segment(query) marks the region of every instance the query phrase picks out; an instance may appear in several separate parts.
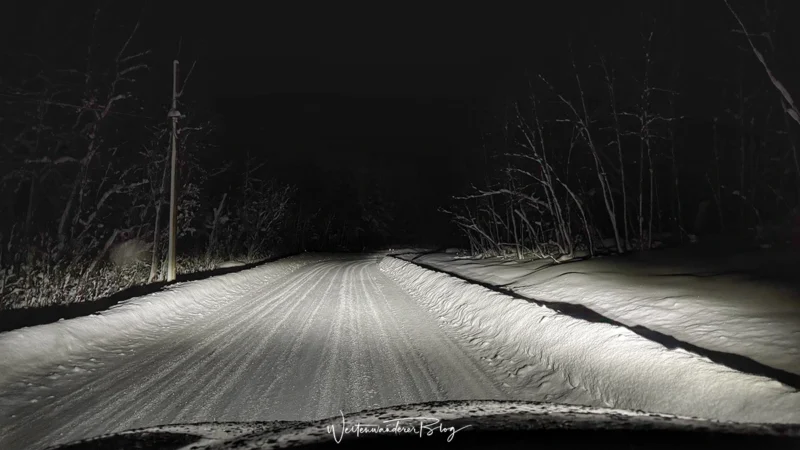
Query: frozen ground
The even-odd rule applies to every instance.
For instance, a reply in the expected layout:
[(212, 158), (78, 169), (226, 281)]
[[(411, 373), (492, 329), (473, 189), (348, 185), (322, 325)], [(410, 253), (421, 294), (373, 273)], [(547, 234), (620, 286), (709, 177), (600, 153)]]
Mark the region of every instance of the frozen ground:
[(175, 423), (226, 421), (309, 420), (376, 407), (431, 401), (480, 399), (549, 401), (753, 422), (800, 422), (800, 392), (776, 381), (739, 372), (681, 350), (669, 350), (620, 326), (581, 321), (524, 301), (380, 254), (344, 256), (308, 255), (286, 259), (243, 271), (174, 286), (165, 291), (127, 301), (104, 313), (0, 334), (0, 449), (35, 448), (128, 429)]
[(34, 449), (53, 444), (138, 427), (187, 422), (316, 419), (369, 408), (435, 400), (508, 398), (497, 382), (409, 296), (377, 269), (381, 256), (310, 256), (285, 260), (237, 273), (179, 285), (173, 289), (126, 302), (106, 313), (0, 334), (0, 449)]
[[(705, 349), (745, 356), (770, 367), (800, 375), (800, 254), (758, 250), (735, 252), (698, 247), (660, 250), (619, 257), (609, 257), (558, 264), (548, 261), (483, 260), (461, 259), (451, 254), (440, 253), (421, 256), (414, 260), (470, 279), (494, 285), (529, 298), (550, 302), (564, 302), (585, 306), (604, 316), (629, 326), (642, 326)], [(416, 256), (407, 252), (403, 258), (409, 259)]]

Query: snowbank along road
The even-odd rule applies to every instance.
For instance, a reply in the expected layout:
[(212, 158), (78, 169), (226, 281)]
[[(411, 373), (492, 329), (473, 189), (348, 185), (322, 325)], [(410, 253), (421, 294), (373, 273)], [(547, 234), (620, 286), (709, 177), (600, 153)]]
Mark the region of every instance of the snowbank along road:
[(378, 269), (382, 256), (336, 256), (304, 255), (233, 274), (176, 286), (168, 291), (132, 300), (106, 313), (0, 334), (0, 449), (38, 448), (115, 431), (161, 424), (207, 421), (308, 420), (376, 407), (436, 400), (467, 399), (505, 399), (509, 396), (478, 360), (466, 352), (455, 336), (442, 330), (436, 319)]

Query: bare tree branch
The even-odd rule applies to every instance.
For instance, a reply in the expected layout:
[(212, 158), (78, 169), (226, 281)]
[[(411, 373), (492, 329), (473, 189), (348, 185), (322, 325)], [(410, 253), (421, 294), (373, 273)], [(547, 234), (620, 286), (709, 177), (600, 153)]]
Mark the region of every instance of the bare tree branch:
[(731, 13), (738, 23), (754, 54), (763, 67), (774, 87), (778, 90), (781, 95), (785, 112), (791, 116), (796, 123), (800, 125), (800, 114), (790, 94), (783, 84), (777, 79), (769, 67), (762, 53), (755, 46), (743, 22), (727, 0), (723, 0)]

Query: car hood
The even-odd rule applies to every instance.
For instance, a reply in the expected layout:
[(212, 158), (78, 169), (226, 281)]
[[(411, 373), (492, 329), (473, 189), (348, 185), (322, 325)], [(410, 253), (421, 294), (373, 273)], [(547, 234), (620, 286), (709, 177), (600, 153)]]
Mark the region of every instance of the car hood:
[(661, 414), (535, 402), (460, 401), (456, 402), (434, 402), (377, 409), (311, 421), (233, 422), (215, 422), (158, 426), (121, 432), (52, 447), (60, 450), (131, 449), (237, 449), (320, 448), (340, 445), (367, 448), (477, 448), (560, 448), (590, 445), (647, 448), (705, 448), (727, 445), (763, 448), (800, 448), (800, 424), (749, 424), (714, 421)]

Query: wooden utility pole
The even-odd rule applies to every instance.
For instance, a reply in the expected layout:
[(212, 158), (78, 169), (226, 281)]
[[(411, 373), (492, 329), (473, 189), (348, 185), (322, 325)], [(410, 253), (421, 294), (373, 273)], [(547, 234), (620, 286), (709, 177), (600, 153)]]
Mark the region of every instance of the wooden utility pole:
[(169, 238), (167, 282), (174, 281), (176, 277), (176, 250), (177, 228), (177, 122), (180, 114), (177, 110), (177, 105), (178, 91), (177, 87), (178, 69), (178, 60), (173, 60), (173, 92), (171, 109), (167, 116), (172, 119), (171, 154), (171, 176), (170, 199)]

